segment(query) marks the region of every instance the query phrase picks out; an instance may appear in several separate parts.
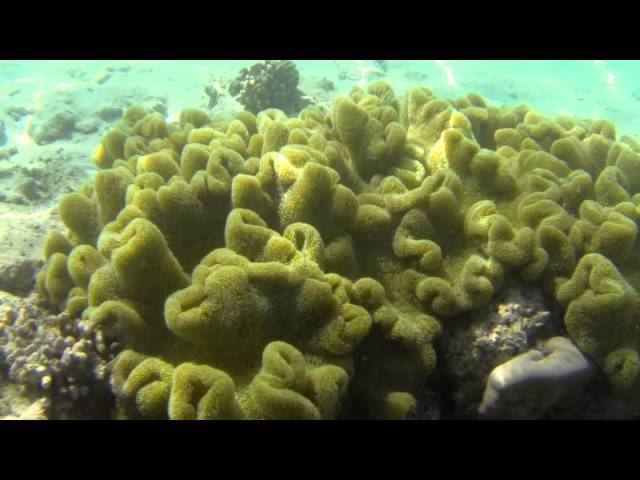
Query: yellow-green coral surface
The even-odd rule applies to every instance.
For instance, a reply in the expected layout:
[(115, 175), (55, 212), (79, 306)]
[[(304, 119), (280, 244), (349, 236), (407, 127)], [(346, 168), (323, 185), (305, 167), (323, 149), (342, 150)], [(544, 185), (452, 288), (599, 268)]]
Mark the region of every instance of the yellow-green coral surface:
[(221, 121), (193, 108), (183, 111), (178, 123), (167, 123), (161, 115), (133, 106), (103, 139), (93, 158), (100, 171), (90, 186), (62, 198), (59, 211), (68, 231), (51, 233), (45, 248), (47, 263), (38, 280), (40, 290), (53, 304), (89, 319), (92, 326), (117, 334), (126, 347), (113, 364), (111, 379), (120, 418), (255, 419), (404, 418), (414, 405), (416, 394), (437, 365), (433, 341), (455, 316), (485, 306), (510, 277), (541, 285), (564, 308), (567, 333), (607, 374), (613, 390), (640, 411), (640, 262), (637, 233), (640, 216), (640, 154), (631, 142), (617, 142), (615, 128), (608, 122), (545, 117), (525, 106), (493, 108), (476, 94), (453, 100), (439, 99), (427, 88), (412, 88), (400, 98), (380, 80), (336, 99), (328, 113), (309, 106), (293, 119), (274, 109)]

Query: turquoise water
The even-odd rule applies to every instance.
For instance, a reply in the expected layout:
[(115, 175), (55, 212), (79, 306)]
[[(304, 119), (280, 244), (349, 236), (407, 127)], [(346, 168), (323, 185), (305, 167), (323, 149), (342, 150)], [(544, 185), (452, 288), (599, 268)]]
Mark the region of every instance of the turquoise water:
[[(635, 113), (640, 99), (640, 61), (570, 61), (562, 60), (548, 61), (456, 60), (434, 61), (387, 61), (388, 69), (383, 75), (398, 91), (415, 84), (427, 85), (441, 95), (459, 95), (473, 90), (497, 103), (512, 103), (525, 102), (543, 113), (554, 114), (562, 113), (581, 116), (606, 118), (617, 123), (622, 132), (636, 136), (640, 135), (640, 121)], [(6, 61), (0, 62), (0, 95), (5, 94), (18, 83), (24, 90), (32, 93), (59, 85), (89, 81), (110, 65), (129, 64), (132, 68), (126, 75), (126, 86), (143, 88), (150, 93), (167, 95), (170, 106), (177, 110), (184, 106), (197, 104), (202, 93), (202, 86), (213, 74), (230, 79), (240, 68), (252, 64), (254, 60), (222, 61), (146, 61), (142, 60), (124, 61)], [(338, 92), (347, 92), (359, 77), (366, 79), (372, 76), (366, 69), (378, 68), (377, 62), (367, 61), (298, 60), (297, 64), (303, 80), (308, 77), (325, 77), (335, 82)], [(351, 79), (339, 80), (340, 70), (348, 71)], [(72, 76), (73, 70), (82, 72), (82, 77)], [(105, 85), (118, 82), (116, 76)]]

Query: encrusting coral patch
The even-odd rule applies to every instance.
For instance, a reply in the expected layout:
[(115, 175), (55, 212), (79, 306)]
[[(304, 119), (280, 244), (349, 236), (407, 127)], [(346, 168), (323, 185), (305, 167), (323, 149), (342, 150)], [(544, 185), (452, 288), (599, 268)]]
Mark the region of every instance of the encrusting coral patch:
[(434, 339), (460, 315), (485, 307), (510, 278), (539, 286), (562, 305), (567, 334), (607, 375), (613, 390), (640, 411), (640, 349), (638, 222), (640, 218), (640, 155), (636, 142), (617, 138), (614, 126), (606, 122), (544, 117), (525, 106), (493, 108), (475, 93), (456, 100), (439, 99), (427, 88), (412, 88), (399, 99), (388, 84), (378, 81), (336, 99), (329, 113), (309, 105), (295, 118), (273, 108), (254, 114), (245, 111), (228, 120), (215, 119), (197, 109), (184, 109), (178, 122), (168, 123), (161, 114), (132, 106), (102, 140), (93, 158), (101, 172), (81, 191), (63, 196), (59, 208), (67, 232), (52, 232), (45, 246), (46, 265), (38, 279), (39, 290), (51, 303), (89, 321), (97, 333), (118, 338), (125, 346), (113, 365), (110, 378), (120, 418), (245, 419), (406, 418), (416, 403), (415, 397), (437, 365)]

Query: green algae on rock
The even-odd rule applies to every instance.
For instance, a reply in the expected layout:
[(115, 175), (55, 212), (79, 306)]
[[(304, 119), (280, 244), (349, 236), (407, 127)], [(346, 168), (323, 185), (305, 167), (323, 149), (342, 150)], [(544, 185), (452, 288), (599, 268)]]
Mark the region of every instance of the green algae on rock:
[(439, 99), (427, 88), (412, 88), (400, 99), (386, 83), (378, 81), (336, 99), (328, 115), (311, 105), (292, 118), (277, 109), (239, 113), (235, 119), (215, 119), (196, 109), (186, 109), (175, 124), (141, 107), (131, 107), (104, 137), (93, 158), (101, 173), (81, 191), (64, 196), (59, 207), (68, 232), (51, 234), (45, 248), (47, 263), (38, 280), (40, 292), (56, 306), (79, 312), (97, 329), (112, 326), (127, 348), (113, 365), (112, 384), (121, 418), (405, 418), (416, 403), (415, 397), (437, 365), (434, 339), (461, 315), (488, 305), (509, 278), (539, 285), (565, 308), (565, 324), (572, 341), (608, 375), (613, 390), (640, 411), (638, 292), (640, 286), (637, 223), (640, 219), (640, 154), (632, 141), (616, 141), (615, 127), (604, 121), (548, 119), (525, 106), (492, 108), (477, 94), (454, 100)]

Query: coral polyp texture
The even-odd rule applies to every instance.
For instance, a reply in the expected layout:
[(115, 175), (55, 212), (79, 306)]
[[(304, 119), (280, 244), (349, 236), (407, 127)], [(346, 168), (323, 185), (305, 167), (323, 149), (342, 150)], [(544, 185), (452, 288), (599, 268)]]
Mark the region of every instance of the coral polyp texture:
[(45, 247), (46, 264), (38, 278), (39, 290), (51, 303), (85, 320), (101, 338), (116, 338), (124, 348), (110, 368), (118, 418), (261, 419), (404, 418), (411, 415), (421, 391), (438, 365), (435, 345), (441, 333), (488, 305), (511, 280), (538, 287), (561, 306), (567, 336), (607, 375), (613, 392), (640, 412), (640, 294), (637, 227), (640, 216), (640, 154), (634, 141), (616, 138), (615, 128), (609, 122), (545, 117), (525, 106), (493, 107), (475, 93), (455, 100), (439, 99), (427, 88), (411, 88), (400, 98), (381, 80), (336, 99), (328, 113), (309, 105), (294, 118), (277, 109), (240, 113), (230, 119), (216, 119), (197, 109), (184, 109), (178, 122), (169, 123), (160, 114), (132, 106), (102, 140), (93, 157), (100, 173), (84, 189), (61, 198), (59, 209), (67, 232), (51, 232)]

